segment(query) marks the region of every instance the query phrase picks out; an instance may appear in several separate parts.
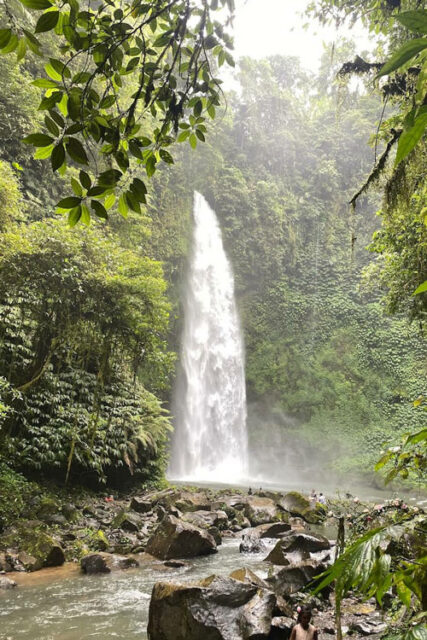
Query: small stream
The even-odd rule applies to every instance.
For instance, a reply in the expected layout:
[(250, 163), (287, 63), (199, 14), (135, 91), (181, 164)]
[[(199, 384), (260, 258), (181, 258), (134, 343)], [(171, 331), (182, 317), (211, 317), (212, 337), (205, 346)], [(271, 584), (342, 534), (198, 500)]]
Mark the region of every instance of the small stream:
[(153, 584), (159, 580), (182, 581), (192, 581), (214, 574), (225, 575), (242, 566), (248, 566), (262, 576), (266, 576), (267, 566), (263, 560), (267, 553), (240, 555), (239, 550), (240, 539), (225, 539), (215, 555), (188, 560), (188, 567), (180, 569), (166, 569), (161, 562), (142, 557), (140, 568), (103, 575), (87, 576), (80, 574), (78, 565), (68, 564), (61, 568), (44, 570), (31, 574), (13, 574), (12, 578), (19, 582), (17, 589), (0, 592), (0, 640), (75, 640), (98, 639), (145, 640), (150, 597)]

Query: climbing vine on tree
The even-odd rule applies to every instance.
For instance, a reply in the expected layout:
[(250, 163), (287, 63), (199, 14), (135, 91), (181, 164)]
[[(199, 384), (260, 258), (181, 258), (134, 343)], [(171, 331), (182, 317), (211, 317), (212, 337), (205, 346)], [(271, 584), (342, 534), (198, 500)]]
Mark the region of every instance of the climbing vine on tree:
[[(78, 175), (71, 178), (72, 193), (58, 202), (59, 211), (68, 212), (69, 223), (73, 226), (80, 220), (87, 223), (92, 215), (105, 219), (118, 198), (118, 211), (126, 218), (129, 209), (138, 213), (146, 200), (147, 187), (140, 177), (142, 167), (151, 178), (159, 162), (174, 163), (168, 148), (176, 141), (188, 141), (192, 148), (205, 139), (207, 118), (214, 118), (220, 99), (220, 82), (214, 75), (214, 67), (234, 63), (231, 55), (232, 41), (226, 30), (233, 12), (233, 0), (129, 0), (120, 4), (109, 0), (94, 6), (74, 0), (22, 0), (17, 4), (13, 1), (3, 0), (5, 18), (0, 31), (0, 50), (2, 54), (16, 52), (18, 61), (24, 58), (28, 49), (38, 56), (45, 56), (44, 75), (33, 82), (44, 94), (38, 108), (45, 113), (43, 130), (26, 136), (25, 142), (36, 147), (35, 159), (50, 159), (52, 171), (64, 174), (70, 165), (80, 168)], [(46, 47), (42, 39), (49, 31), (51, 36)], [(221, 16), (221, 21), (214, 18), (216, 14)]]

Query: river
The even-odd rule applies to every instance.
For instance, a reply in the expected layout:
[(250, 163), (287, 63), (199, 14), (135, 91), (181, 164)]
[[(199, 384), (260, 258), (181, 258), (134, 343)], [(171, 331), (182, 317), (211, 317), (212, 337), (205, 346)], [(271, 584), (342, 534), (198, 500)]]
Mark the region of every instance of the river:
[(142, 555), (140, 568), (103, 575), (86, 576), (81, 574), (77, 564), (68, 564), (58, 569), (47, 569), (31, 574), (10, 574), (19, 584), (16, 589), (0, 592), (0, 640), (71, 640), (98, 639), (145, 640), (150, 597), (153, 584), (158, 580), (191, 581), (214, 574), (225, 575), (242, 566), (249, 566), (261, 576), (266, 574), (267, 566), (262, 560), (267, 553), (241, 555), (238, 548), (240, 539), (225, 539), (215, 555), (192, 559), (187, 562), (188, 567), (181, 569), (166, 569), (161, 562)]

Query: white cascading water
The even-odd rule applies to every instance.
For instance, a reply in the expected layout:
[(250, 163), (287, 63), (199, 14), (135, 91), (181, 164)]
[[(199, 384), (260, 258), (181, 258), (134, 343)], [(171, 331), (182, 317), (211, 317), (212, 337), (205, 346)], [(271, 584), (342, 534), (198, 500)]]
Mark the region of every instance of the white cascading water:
[(192, 257), (185, 291), (184, 320), (181, 355), (182, 366), (178, 381), (175, 405), (175, 429), (168, 477), (178, 480), (205, 481), (236, 483), (245, 479), (248, 473), (248, 446), (246, 424), (246, 403), (243, 343), (234, 294), (234, 281), (232, 271), (223, 247), (221, 232), (216, 216), (202, 195), (196, 192), (194, 200), (194, 225)]

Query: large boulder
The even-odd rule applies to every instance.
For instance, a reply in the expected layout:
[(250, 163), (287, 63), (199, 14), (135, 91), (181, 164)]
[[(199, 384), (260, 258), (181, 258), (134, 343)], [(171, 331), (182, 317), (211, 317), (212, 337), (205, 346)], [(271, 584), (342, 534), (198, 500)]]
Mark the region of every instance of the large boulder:
[(122, 570), (139, 566), (139, 564), (135, 558), (113, 554), (105, 553), (92, 553), (85, 556), (80, 561), (82, 572), (88, 574), (109, 573), (114, 570)]
[(252, 526), (256, 526), (272, 522), (279, 519), (279, 513), (276, 504), (272, 499), (255, 496), (248, 496), (246, 504), (244, 514), (249, 520)]
[(326, 512), (322, 505), (318, 504), (313, 507), (308, 499), (308, 498), (297, 492), (289, 492), (277, 502), (279, 508), (291, 514), (292, 516), (301, 517), (307, 522), (311, 524), (316, 524), (322, 522), (325, 518)]
[(327, 538), (319, 535), (296, 532), (291, 532), (279, 540), (274, 547), (265, 560), (277, 565), (285, 565), (294, 564), (311, 558), (311, 554), (330, 550), (330, 544)]
[(149, 640), (221, 640), (267, 640), (271, 629), (272, 614), (276, 600), (274, 594), (252, 584), (228, 578), (212, 576), (207, 579), (192, 585), (183, 585), (167, 583), (156, 583), (153, 589), (149, 612), (148, 633)]
[(255, 585), (260, 588), (269, 590), (269, 585), (262, 579), (258, 576), (250, 569), (245, 567), (232, 571), (229, 577), (239, 581)]
[(311, 582), (314, 578), (325, 570), (326, 566), (313, 560), (308, 560), (297, 565), (291, 565), (282, 567), (267, 578), (266, 581), (277, 595), (286, 596), (299, 591)]
[(262, 539), (252, 532), (254, 531), (249, 529), (249, 532), (243, 534), (241, 542), (239, 546), (239, 553), (259, 553), (266, 550), (266, 546)]
[(287, 640), (291, 637), (292, 630), (295, 625), (295, 621), (293, 618), (282, 616), (278, 617), (274, 617), (272, 620), (271, 629), (269, 640)]
[(175, 507), (184, 513), (188, 512), (203, 511), (211, 511), (211, 501), (206, 494), (207, 493), (201, 492), (193, 493), (187, 492), (183, 492), (180, 497), (175, 503)]
[(130, 504), (130, 509), (139, 513), (147, 513), (152, 510), (152, 505), (151, 501), (144, 498), (138, 497), (133, 497)]
[(216, 511), (198, 510), (196, 511), (192, 511), (185, 513), (182, 517), (183, 520), (201, 528), (208, 528), (214, 526), (219, 529), (223, 529), (227, 528), (228, 522), (227, 514), (222, 510)]
[[(26, 563), (28, 559), (28, 570), (34, 570), (38, 568), (60, 566), (65, 562), (65, 555), (59, 539), (49, 533), (45, 524), (40, 521), (36, 521), (22, 520), (6, 531), (0, 539), (0, 546), (4, 549), (13, 549), (19, 545), (19, 549), (22, 554), (22, 558)], [(17, 562), (21, 567), (23, 566), (15, 553)]]
[(160, 559), (164, 560), (176, 558), (186, 558), (211, 554), (217, 552), (217, 547), (214, 538), (205, 530), (177, 518), (175, 516), (169, 515), (164, 518), (148, 541), (146, 548), (146, 552)]

